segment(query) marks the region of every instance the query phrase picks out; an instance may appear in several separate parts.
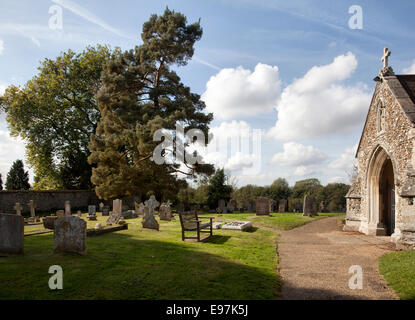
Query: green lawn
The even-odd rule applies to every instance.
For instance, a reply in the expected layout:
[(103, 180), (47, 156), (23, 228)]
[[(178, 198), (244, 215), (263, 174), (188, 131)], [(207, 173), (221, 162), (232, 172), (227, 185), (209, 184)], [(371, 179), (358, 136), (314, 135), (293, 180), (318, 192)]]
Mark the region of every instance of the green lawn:
[[(53, 244), (53, 233), (25, 237), (25, 255), (0, 259), (0, 299), (201, 299), (278, 299), (281, 285), (281, 279), (278, 273), (278, 257), (276, 253), (277, 229), (290, 229), (322, 217), (306, 218), (297, 213), (273, 214), (269, 217), (257, 217), (253, 213), (225, 214), (214, 221), (237, 220), (251, 220), (256, 228), (251, 232), (214, 230), (214, 236), (208, 243), (181, 242), (180, 226), (179, 221), (161, 222), (160, 231), (142, 229), (141, 219), (128, 220), (129, 229), (87, 239), (87, 257), (65, 254), (52, 254)], [(60, 265), (63, 269), (64, 290), (50, 291), (47, 284), (50, 276), (48, 270), (51, 265)], [(93, 228), (96, 222), (88, 222), (88, 228)], [(27, 231), (33, 231), (42, 227), (29, 227)], [(107, 217), (99, 217), (99, 222), (105, 221)]]
[(379, 266), (381, 274), (382, 274), (390, 287), (394, 289), (401, 299), (408, 299), (415, 300), (415, 250), (410, 250), (412, 251), (397, 252), (385, 255), (379, 259)]

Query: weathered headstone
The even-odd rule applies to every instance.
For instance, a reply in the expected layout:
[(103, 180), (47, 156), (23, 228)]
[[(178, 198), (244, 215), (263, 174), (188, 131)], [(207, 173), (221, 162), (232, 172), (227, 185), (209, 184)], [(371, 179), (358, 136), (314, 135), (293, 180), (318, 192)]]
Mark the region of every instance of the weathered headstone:
[(102, 212), (102, 211), (104, 207), (104, 203), (102, 202), (100, 202), (99, 205), (100, 212)]
[(247, 211), (251, 212), (256, 212), (256, 200), (252, 200), (250, 203), (250, 210)]
[(269, 207), (270, 207), (269, 203), (269, 199), (264, 197), (258, 197), (256, 201), (256, 214), (259, 215), (269, 215)]
[(159, 230), (159, 225), (157, 221), (155, 220), (154, 215), (154, 209), (158, 207), (160, 203), (156, 200), (154, 195), (152, 195), (149, 200), (145, 200), (145, 206), (143, 219), (142, 224), (143, 228), (145, 228)]
[(82, 213), (79, 209), (77, 212), (77, 216), (81, 218), (82, 217)]
[(70, 201), (65, 201), (65, 216), (71, 216), (71, 206)]
[(22, 206), (18, 201), (13, 208), (16, 212), (16, 215), (22, 216), (21, 215), (23, 207)]
[(138, 206), (137, 210), (137, 214), (141, 216), (145, 215), (144, 214), (144, 209), (145, 207), (143, 203), (140, 203)]
[(30, 200), (28, 204), (30, 212), (30, 215), (32, 219), (36, 219), (35, 208), (36, 210), (36, 205), (33, 200)]
[(0, 254), (23, 254), (24, 246), (24, 219), (21, 215), (13, 214), (0, 214)]
[(63, 217), (64, 215), (65, 217), (65, 211), (63, 210), (59, 210), (56, 212), (56, 216), (59, 218)]
[(280, 200), (279, 199), (278, 212), (284, 213), (288, 211), (288, 200), (284, 199)]
[(87, 219), (90, 221), (95, 221), (97, 220), (96, 213), (96, 206), (94, 205), (89, 205), (88, 208), (88, 212)]
[(109, 206), (104, 206), (102, 209), (102, 216), (109, 216), (110, 208)]
[(304, 198), (303, 212), (303, 216), (310, 216), (310, 217), (318, 215), (317, 214), (317, 205), (315, 199), (313, 195), (306, 195)]
[(78, 217), (74, 216), (65, 216), (60, 218), (55, 221), (54, 238), (54, 247), (53, 252), (56, 253), (62, 252), (67, 253), (76, 253), (82, 255), (86, 255), (86, 236), (87, 238), (86, 229), (86, 222)]
[(319, 210), (321, 213), (325, 213), (329, 212), (328, 205), (326, 201), (322, 201), (321, 203), (320, 201)]
[(118, 214), (120, 215), (122, 212), (122, 200), (120, 199), (115, 199), (117, 200), (113, 200), (113, 213)]
[(56, 219), (58, 219), (58, 217), (54, 216), (49, 216), (47, 217), (43, 217), (42, 219), (44, 228), (47, 229), (54, 230), (54, 224)]
[(163, 203), (160, 205), (159, 214), (160, 220), (171, 221), (172, 217), (173, 217), (172, 212), (170, 205), (170, 204), (169, 200), (167, 203)]
[(224, 209), (226, 205), (225, 200), (221, 199), (218, 202), (218, 211), (219, 213), (223, 213), (224, 211)]
[(88, 208), (88, 215), (96, 215), (96, 206), (94, 205), (89, 205)]

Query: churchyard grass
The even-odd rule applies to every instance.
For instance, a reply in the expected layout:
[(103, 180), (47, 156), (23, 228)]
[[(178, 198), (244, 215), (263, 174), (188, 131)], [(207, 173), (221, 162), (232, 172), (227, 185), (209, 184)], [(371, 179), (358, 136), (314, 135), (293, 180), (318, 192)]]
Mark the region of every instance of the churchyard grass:
[(401, 299), (407, 300), (408, 299), (415, 300), (415, 249), (410, 251), (407, 251), (391, 253), (384, 256), (379, 259), (379, 268), (381, 273), (384, 277), (390, 287), (394, 289)]
[(343, 213), (319, 213), (319, 216), (313, 217), (303, 217), (301, 213), (271, 213), (270, 216), (258, 216), (254, 213), (240, 213), (236, 212), (231, 214), (223, 214), (221, 217), (216, 214), (206, 214), (200, 216), (212, 216), (216, 217), (216, 221), (225, 221), (229, 219), (232, 220), (251, 221), (255, 225), (271, 228), (283, 230), (290, 230), (304, 225), (307, 223), (320, 219), (333, 216), (340, 216), (345, 214)]
[[(278, 274), (278, 258), (276, 252), (277, 233), (259, 228), (251, 232), (214, 230), (214, 236), (210, 241), (203, 243), (181, 241), (180, 224), (178, 218), (172, 222), (160, 221), (160, 232), (143, 228), (140, 219), (127, 220), (130, 229), (87, 238), (87, 256), (82, 256), (67, 254), (53, 254), (53, 233), (25, 237), (24, 255), (0, 259), (0, 299), (185, 299), (277, 299), (280, 291), (281, 280)], [(50, 290), (47, 283), (52, 275), (47, 272), (52, 265), (60, 265), (63, 269), (63, 290)], [(88, 222), (88, 228), (93, 228), (97, 222), (103, 223), (107, 218), (98, 215), (98, 221)]]

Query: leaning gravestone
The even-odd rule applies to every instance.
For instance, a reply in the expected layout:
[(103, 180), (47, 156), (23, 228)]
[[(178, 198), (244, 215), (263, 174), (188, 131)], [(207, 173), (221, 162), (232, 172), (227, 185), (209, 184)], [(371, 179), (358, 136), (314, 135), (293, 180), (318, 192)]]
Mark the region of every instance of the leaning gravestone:
[(0, 214), (0, 254), (23, 254), (24, 246), (24, 219), (21, 215), (11, 214)]
[(304, 197), (303, 212), (303, 216), (308, 216), (312, 217), (313, 216), (317, 216), (317, 205), (315, 199), (313, 195), (307, 195)]
[(269, 203), (269, 199), (264, 197), (259, 197), (258, 199), (257, 197), (255, 208), (256, 206), (256, 214), (259, 215), (269, 215), (269, 211), (270, 207)]
[(155, 218), (154, 217), (154, 209), (158, 207), (160, 203), (156, 200), (154, 195), (152, 195), (149, 200), (145, 201), (145, 206), (143, 219), (142, 224), (143, 228), (145, 228), (159, 230), (159, 225)]
[(87, 235), (86, 230), (86, 222), (78, 217), (74, 216), (65, 216), (60, 218), (55, 221), (54, 238), (54, 246), (53, 253), (57, 253), (61, 252), (68, 253), (76, 253), (82, 255), (86, 255), (86, 239)]
[(113, 213), (115, 213), (121, 215), (122, 211), (122, 200), (120, 199), (115, 199), (117, 200), (113, 200)]

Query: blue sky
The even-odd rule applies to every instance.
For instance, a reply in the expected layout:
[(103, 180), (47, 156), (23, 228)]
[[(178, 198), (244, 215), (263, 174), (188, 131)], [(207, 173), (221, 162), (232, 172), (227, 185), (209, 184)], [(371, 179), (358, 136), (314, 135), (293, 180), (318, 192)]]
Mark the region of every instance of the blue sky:
[[(324, 183), (335, 181), (347, 181), (346, 171), (350, 169), (353, 159), (354, 148), (358, 142), (374, 85), (373, 79), (382, 66), (380, 59), (385, 45), (392, 50), (390, 62), (396, 73), (414, 72), (414, 39), (412, 15), (415, 9), (415, 2), (411, 1), (310, 1), (233, 0), (185, 1), (134, 1), (130, 0), (108, 1), (51, 0), (25, 1), (2, 0), (0, 4), (0, 91), (11, 84), (22, 85), (34, 76), (40, 61), (46, 58), (55, 58), (59, 53), (68, 49), (80, 51), (87, 45), (108, 44), (126, 49), (141, 43), (140, 34), (141, 26), (153, 13), (162, 14), (166, 6), (187, 16), (190, 23), (200, 19), (204, 32), (202, 39), (197, 43), (194, 60), (185, 67), (176, 68), (183, 82), (205, 98), (209, 110), (214, 112), (213, 131), (220, 135), (225, 135), (243, 128), (259, 129), (263, 131), (260, 157), (240, 155), (225, 163), (240, 184), (253, 183), (266, 186), (279, 176), (287, 178), (292, 185), (297, 180), (316, 176)], [(4, 118), (0, 125), (0, 172), (5, 176), (13, 160), (24, 157), (24, 142), (9, 137)], [(349, 7), (358, 4), (363, 11), (363, 30), (349, 29)], [(63, 11), (63, 30), (52, 30), (47, 26), (50, 18), (49, 7), (59, 5)], [(253, 175), (245, 175), (240, 169), (250, 165), (250, 161), (261, 161), (261, 170)]]

